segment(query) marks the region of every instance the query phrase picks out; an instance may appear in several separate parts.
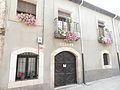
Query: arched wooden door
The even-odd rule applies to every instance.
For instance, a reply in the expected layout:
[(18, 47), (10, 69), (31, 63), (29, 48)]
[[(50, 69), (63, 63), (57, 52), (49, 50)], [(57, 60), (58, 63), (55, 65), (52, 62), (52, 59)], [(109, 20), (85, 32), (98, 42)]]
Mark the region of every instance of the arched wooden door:
[(55, 87), (62, 86), (66, 85), (73, 84), (77, 83), (76, 76), (76, 59), (75, 55), (67, 51), (64, 51), (60, 53), (55, 56)]

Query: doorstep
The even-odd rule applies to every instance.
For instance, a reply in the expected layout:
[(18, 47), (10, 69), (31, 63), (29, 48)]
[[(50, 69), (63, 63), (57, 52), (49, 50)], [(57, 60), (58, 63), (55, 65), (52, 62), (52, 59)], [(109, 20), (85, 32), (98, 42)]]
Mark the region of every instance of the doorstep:
[(57, 87), (56, 86), (55, 90), (59, 90), (68, 88), (78, 86), (80, 84), (70, 84), (72, 85), (68, 85)]

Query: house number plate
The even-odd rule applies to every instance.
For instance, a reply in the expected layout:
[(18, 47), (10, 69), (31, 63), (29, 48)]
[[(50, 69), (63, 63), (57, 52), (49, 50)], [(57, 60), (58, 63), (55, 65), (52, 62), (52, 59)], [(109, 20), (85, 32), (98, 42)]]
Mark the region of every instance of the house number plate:
[(63, 67), (66, 67), (66, 64), (63, 64)]

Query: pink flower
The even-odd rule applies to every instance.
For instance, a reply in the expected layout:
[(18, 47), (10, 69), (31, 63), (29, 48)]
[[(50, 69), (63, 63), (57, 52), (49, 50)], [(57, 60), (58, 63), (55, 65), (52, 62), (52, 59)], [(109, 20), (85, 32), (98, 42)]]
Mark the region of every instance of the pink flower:
[(107, 38), (107, 42), (106, 43), (107, 45), (111, 45), (112, 43), (112, 39), (111, 38)]
[(73, 41), (71, 42), (79, 40), (81, 38), (79, 37), (73, 32), (70, 32), (70, 31), (66, 33), (66, 36), (68, 41)]
[(35, 16), (34, 16), (30, 14), (24, 14), (22, 13), (17, 15), (19, 20), (22, 22), (23, 22), (28, 25), (35, 25), (36, 21)]

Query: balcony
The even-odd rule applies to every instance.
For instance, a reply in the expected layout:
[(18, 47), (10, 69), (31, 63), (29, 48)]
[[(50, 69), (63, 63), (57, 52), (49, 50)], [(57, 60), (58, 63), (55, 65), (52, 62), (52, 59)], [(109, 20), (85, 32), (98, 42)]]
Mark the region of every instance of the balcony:
[(57, 39), (62, 39), (67, 42), (74, 42), (79, 40), (80, 38), (80, 31), (79, 27), (80, 27), (79, 23), (75, 22), (70, 19), (67, 19), (67, 20), (63, 22), (64, 21), (59, 21), (57, 17), (55, 20), (55, 28), (54, 37)]
[[(113, 42), (112, 35), (111, 31), (110, 31), (106, 28), (101, 31), (103, 31), (102, 35), (101, 33), (99, 33), (98, 42), (103, 44), (106, 45), (111, 45)], [(100, 29), (99, 32), (101, 32)]]

